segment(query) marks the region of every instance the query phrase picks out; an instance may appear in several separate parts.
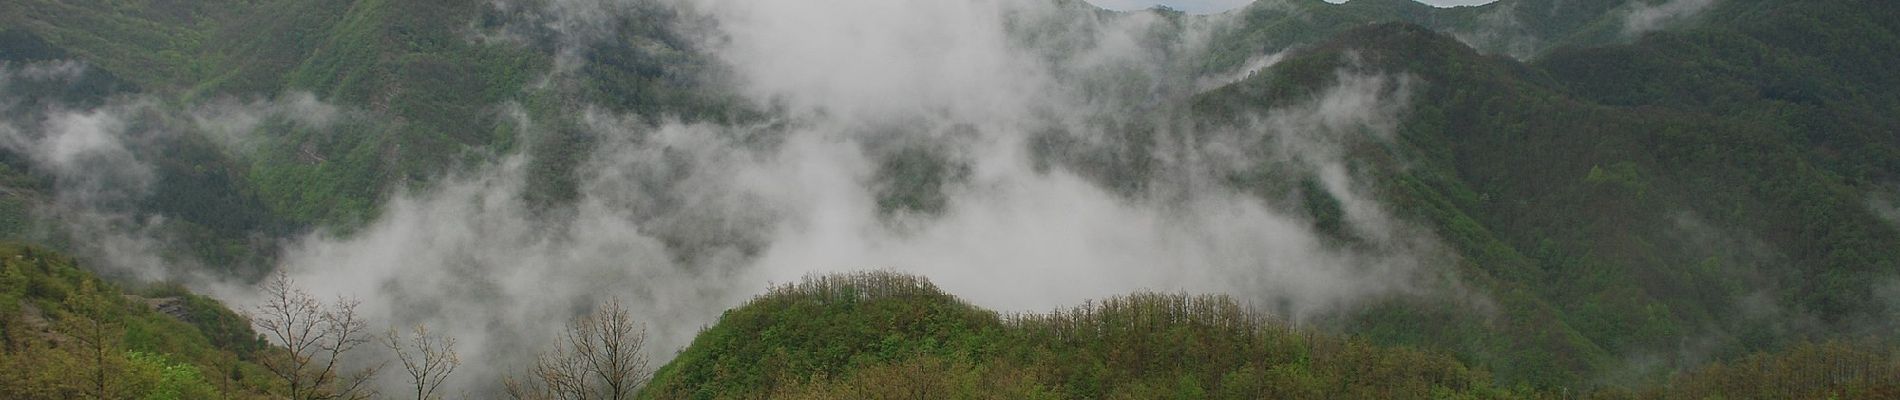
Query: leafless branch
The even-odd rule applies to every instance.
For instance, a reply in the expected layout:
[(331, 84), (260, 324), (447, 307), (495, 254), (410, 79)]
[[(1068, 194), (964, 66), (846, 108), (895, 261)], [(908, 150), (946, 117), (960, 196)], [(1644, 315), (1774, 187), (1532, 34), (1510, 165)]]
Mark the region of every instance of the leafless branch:
[(265, 299), (250, 315), (254, 327), (282, 349), (272, 349), (260, 358), (267, 370), (288, 383), (288, 398), (301, 400), (357, 399), (374, 395), (365, 385), (379, 368), (369, 367), (345, 375), (340, 371), (344, 355), (370, 339), (366, 336), (367, 324), (356, 311), (361, 301), (339, 297), (334, 303), (326, 305), (295, 285), (286, 272), (280, 271), (262, 285)]
[(459, 366), (460, 360), (454, 349), (455, 343), (454, 338), (432, 334), (425, 325), (417, 325), (412, 330), (406, 342), (401, 334), (392, 328), (384, 336), (384, 345), (397, 355), (399, 361), (410, 377), (417, 400), (437, 399), (436, 393), (450, 374)]
[(649, 361), (643, 352), (646, 336), (645, 329), (635, 322), (616, 298), (594, 312), (571, 321), (566, 329), (556, 340), (554, 348), (538, 356), (525, 381), (510, 379), (506, 382), (507, 393), (515, 399), (601, 399), (616, 400), (629, 399), (650, 377)]

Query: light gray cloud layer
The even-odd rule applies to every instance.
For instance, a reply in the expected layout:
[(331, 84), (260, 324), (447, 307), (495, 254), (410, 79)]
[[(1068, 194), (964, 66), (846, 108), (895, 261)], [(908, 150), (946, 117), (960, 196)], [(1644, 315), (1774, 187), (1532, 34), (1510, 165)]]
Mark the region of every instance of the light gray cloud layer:
[[(1168, 142), (1151, 192), (1130, 197), (1064, 168), (1038, 168), (1029, 140), (1054, 125), (1076, 143), (1113, 143), (1115, 136), (1091, 119), (1148, 117), (1104, 113), (1147, 98), (1104, 97), (1079, 85), (1103, 73), (1128, 74), (1169, 86), (1167, 57), (1144, 39), (1164, 22), (1144, 15), (1103, 21), (1016, 1), (838, 0), (817, 8), (802, 0), (705, 0), (681, 6), (717, 20), (723, 41), (710, 48), (732, 68), (743, 94), (757, 103), (777, 105), (784, 115), (762, 126), (660, 123), (598, 110), (579, 110), (585, 128), (602, 142), (580, 167), (580, 198), (574, 208), (555, 214), (532, 212), (523, 199), (527, 161), (522, 155), (460, 175), (433, 189), (398, 194), (380, 219), (353, 235), (315, 234), (290, 247), (284, 267), (322, 294), (364, 297), (371, 313), (395, 326), (423, 322), (463, 339), (478, 377), (508, 373), (567, 317), (608, 296), (622, 297), (638, 317), (653, 324), (654, 355), (664, 361), (721, 312), (778, 283), (820, 273), (882, 268), (918, 274), (979, 305), (1007, 311), (1039, 311), (1140, 290), (1232, 293), (1297, 317), (1334, 310), (1374, 295), (1421, 290), (1422, 268), (1435, 255), (1432, 240), (1388, 214), (1340, 159), (1342, 135), (1389, 135), (1416, 82), (1404, 76), (1341, 74), (1339, 85), (1300, 105), (1261, 114), (1254, 125), (1201, 135), (1160, 132), (1161, 137), (1206, 137), (1204, 142)], [(1254, 168), (1263, 161), (1234, 146), (1280, 147), (1279, 160), (1319, 175), (1324, 190), (1341, 201), (1348, 222), (1380, 251), (1344, 251), (1328, 246), (1305, 219), (1220, 183), (1222, 175)], [(968, 177), (943, 187), (948, 203), (940, 215), (878, 213), (874, 177), (891, 144), (938, 149), (969, 168)], [(1010, 37), (1010, 18), (1083, 18), (1064, 22), (1082, 46), (1055, 63)], [(1192, 50), (1205, 35), (1189, 31), (1167, 47)], [(524, 132), (544, 123), (514, 112)]]
[[(818, 8), (803, 0), (678, 0), (682, 11), (717, 23), (717, 40), (706, 43), (747, 100), (779, 112), (772, 120), (754, 125), (661, 122), (585, 107), (572, 111), (582, 130), (599, 140), (578, 168), (579, 197), (571, 207), (545, 212), (524, 201), (531, 174), (528, 155), (515, 155), (464, 170), (429, 187), (395, 193), (378, 219), (351, 233), (316, 232), (289, 243), (280, 266), (320, 296), (360, 296), (370, 316), (390, 327), (424, 323), (459, 338), (468, 362), (457, 385), (476, 390), (519, 367), (567, 318), (608, 297), (619, 297), (652, 328), (653, 356), (665, 361), (722, 311), (779, 284), (817, 273), (886, 269), (918, 274), (981, 306), (1006, 311), (1040, 311), (1141, 290), (1229, 293), (1297, 320), (1351, 306), (1374, 296), (1427, 290), (1430, 264), (1442, 256), (1431, 236), (1390, 214), (1345, 158), (1347, 142), (1389, 140), (1419, 81), (1409, 76), (1341, 71), (1336, 84), (1299, 103), (1261, 112), (1244, 125), (1187, 133), (1159, 113), (1130, 112), (1262, 71), (1279, 58), (1262, 53), (1240, 71), (1209, 77), (1186, 76), (1175, 62), (1204, 45), (1205, 26), (1180, 27), (1148, 14), (1102, 18), (1022, 1), (838, 0)], [(36, 126), (5, 128), (6, 145), (48, 166), (123, 164), (100, 173), (140, 182), (149, 167), (127, 154), (120, 108), (67, 112)], [(265, 100), (212, 102), (181, 111), (194, 128), (241, 155), (258, 144), (253, 132), (267, 119), (318, 127), (355, 112), (322, 103), (305, 93)], [(879, 212), (877, 170), (896, 148), (928, 148), (969, 171), (941, 188), (946, 200), (941, 213)], [(1286, 174), (1310, 174), (1341, 207), (1347, 229), (1368, 242), (1350, 250), (1329, 244), (1306, 215), (1226, 184), (1229, 175), (1282, 165)], [(1032, 143), (1040, 135), (1056, 135), (1082, 153), (1126, 148), (1123, 126), (1134, 121), (1154, 125), (1154, 165), (1136, 194), (1112, 188), (1080, 168), (1041, 160)], [(546, 23), (576, 44), (600, 39), (624, 1), (552, 1)], [(551, 124), (504, 105), (519, 132), (536, 132)], [(1026, 42), (1014, 36), (1023, 25), (1046, 29), (1055, 38)], [(205, 288), (243, 306), (247, 289), (215, 286)]]

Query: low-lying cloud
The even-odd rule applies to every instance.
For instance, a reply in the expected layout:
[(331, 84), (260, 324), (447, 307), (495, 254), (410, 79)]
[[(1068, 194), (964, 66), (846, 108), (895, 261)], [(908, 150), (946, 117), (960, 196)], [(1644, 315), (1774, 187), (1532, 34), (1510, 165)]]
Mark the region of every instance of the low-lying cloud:
[[(1193, 127), (1168, 107), (1212, 87), (1267, 72), (1280, 55), (1260, 54), (1238, 74), (1204, 78), (1182, 63), (1203, 47), (1208, 27), (1145, 13), (1108, 16), (1057, 9), (1052, 3), (1004, 1), (845, 0), (819, 5), (797, 0), (709, 0), (684, 3), (636, 1), (638, 7), (673, 7), (713, 31), (688, 34), (721, 63), (732, 88), (770, 117), (744, 123), (673, 122), (583, 106), (567, 115), (595, 142), (575, 171), (577, 198), (547, 211), (528, 199), (535, 175), (528, 151), (451, 173), (428, 187), (395, 193), (376, 219), (347, 233), (320, 231), (291, 241), (280, 266), (317, 294), (361, 297), (370, 316), (392, 327), (423, 323), (457, 338), (468, 361), (454, 384), (475, 390), (519, 369), (567, 318), (613, 296), (651, 326), (651, 354), (664, 361), (725, 310), (778, 284), (821, 273), (881, 268), (917, 274), (978, 305), (1004, 311), (1040, 311), (1142, 290), (1226, 293), (1296, 320), (1335, 312), (1376, 297), (1432, 289), (1431, 268), (1443, 255), (1430, 235), (1388, 212), (1346, 148), (1355, 143), (1390, 141), (1420, 81), (1407, 75), (1344, 70), (1312, 99), (1261, 111), (1235, 126)], [(297, 93), (270, 100), (215, 102), (180, 112), (193, 127), (240, 155), (260, 143), (248, 135), (269, 119), (319, 127), (351, 112)], [(125, 152), (113, 112), (77, 114), (6, 143), (46, 165), (83, 164), (74, 157), (112, 158)], [(1232, 175), (1267, 171), (1310, 178), (1343, 212), (1344, 230), (1362, 242), (1348, 247), (1321, 233), (1288, 193), (1262, 193), (1230, 183)], [(881, 173), (893, 158), (919, 153), (958, 172), (930, 187), (942, 205), (912, 209), (880, 207)], [(623, 20), (599, 17), (633, 5), (600, 1), (546, 1), (536, 22), (574, 43), (607, 40)], [(518, 130), (532, 134), (561, 124), (507, 111)], [(1073, 147), (1054, 157), (1037, 146), (1051, 141)], [(219, 295), (244, 305), (243, 291), (214, 287)], [(1141, 168), (1101, 167), (1081, 161), (1099, 159)], [(141, 164), (132, 162), (113, 174), (133, 174)]]
[[(137, 280), (218, 281), (231, 277), (212, 277), (205, 265), (182, 251), (193, 246), (176, 235), (179, 219), (151, 207), (150, 199), (162, 190), (168, 174), (178, 175), (180, 168), (205, 169), (191, 172), (215, 174), (221, 165), (216, 159), (167, 159), (202, 137), (238, 157), (245, 157), (264, 139), (253, 133), (267, 121), (285, 121), (292, 126), (322, 129), (344, 112), (305, 93), (289, 93), (274, 99), (218, 99), (187, 106), (167, 104), (157, 96), (113, 91), (112, 78), (82, 62), (66, 60), (0, 63), (0, 148), (19, 164), (9, 166), (45, 181), (39, 186), (14, 187), (6, 194), (21, 199), (32, 215), (32, 226), (20, 232), (25, 238), (66, 247), (96, 270)], [(178, 191), (217, 190), (213, 188), (170, 188)], [(172, 172), (160, 167), (170, 160)]]
[[(45, 101), (22, 94), (42, 86), (55, 87), (76, 83), (90, 70), (86, 64), (72, 61), (44, 61), (24, 63), (0, 63), (0, 149), (19, 157), (27, 171), (48, 178), (45, 197), (31, 204), (31, 211), (64, 226), (66, 235), (85, 239), (76, 243), (115, 273), (141, 279), (162, 278), (167, 263), (152, 251), (160, 245), (147, 235), (147, 228), (155, 221), (132, 214), (134, 203), (150, 193), (155, 180), (154, 168), (133, 150), (165, 135), (163, 131), (135, 125), (144, 113), (149, 113), (154, 104), (140, 99), (113, 99), (97, 106), (69, 106), (58, 101)], [(29, 235), (44, 237), (48, 232), (24, 232)]]
[(1544, 41), (1529, 32), (1524, 23), (1520, 18), (1518, 8), (1523, 2), (1509, 2), (1496, 5), (1476, 17), (1478, 23), (1474, 26), (1463, 29), (1455, 29), (1447, 33), (1468, 46), (1483, 51), (1500, 53), (1522, 61), (1531, 58), (1545, 45)]
[[(680, 7), (716, 22), (720, 40), (706, 45), (728, 66), (746, 98), (778, 113), (767, 121), (739, 125), (663, 122), (591, 108), (574, 112), (597, 145), (578, 170), (579, 199), (555, 212), (538, 212), (524, 199), (529, 160), (520, 155), (452, 176), (432, 188), (397, 194), (378, 220), (350, 235), (315, 234), (290, 247), (282, 266), (320, 293), (365, 297), (372, 313), (396, 326), (422, 322), (461, 338), (480, 376), (509, 373), (566, 318), (605, 298), (618, 297), (653, 328), (653, 355), (665, 360), (718, 314), (769, 287), (813, 274), (871, 269), (916, 273), (979, 305), (1007, 311), (1039, 311), (1141, 290), (1230, 293), (1295, 318), (1323, 314), (1377, 295), (1424, 290), (1427, 264), (1438, 256), (1430, 238), (1387, 213), (1337, 149), (1349, 140), (1389, 140), (1416, 80), (1409, 77), (1341, 72), (1338, 85), (1301, 104), (1263, 112), (1249, 125), (1202, 133), (1183, 131), (1164, 114), (1130, 114), (1162, 96), (1192, 95), (1198, 79), (1148, 75), (1178, 72), (1167, 53), (1192, 51), (1206, 35), (1145, 14), (1103, 20), (1019, 2), (850, 0), (817, 8), (802, 0), (703, 1)], [(1152, 121), (1156, 163), (1138, 192), (1121, 192), (1069, 165), (1044, 166), (1030, 144), (1037, 135), (1063, 135), (1068, 142), (1108, 149), (1127, 148), (1117, 125), (1091, 121)], [(1307, 217), (1225, 183), (1223, 175), (1254, 169), (1270, 160), (1295, 167), (1286, 173), (1311, 173), (1342, 206), (1348, 225), (1373, 245), (1347, 250), (1321, 237)], [(922, 149), (966, 172), (936, 188), (946, 200), (938, 211), (879, 211), (877, 176), (885, 161), (903, 149)], [(1067, 18), (1063, 38), (1027, 43), (1012, 34), (1033, 18)], [(1123, 74), (1144, 77), (1148, 85), (1131, 92), (1086, 87)], [(549, 124), (516, 112), (515, 121), (527, 132)], [(1053, 58), (1038, 44), (1083, 44)], [(1265, 156), (1235, 146), (1280, 149)]]
[(264, 138), (256, 134), (265, 124), (273, 121), (290, 123), (293, 127), (321, 130), (327, 129), (341, 117), (352, 114), (340, 107), (320, 101), (310, 92), (290, 92), (271, 99), (256, 98), (245, 100), (233, 98), (223, 98), (196, 105), (189, 110), (189, 118), (196, 130), (234, 154), (242, 156), (254, 154), (258, 146), (265, 145)]

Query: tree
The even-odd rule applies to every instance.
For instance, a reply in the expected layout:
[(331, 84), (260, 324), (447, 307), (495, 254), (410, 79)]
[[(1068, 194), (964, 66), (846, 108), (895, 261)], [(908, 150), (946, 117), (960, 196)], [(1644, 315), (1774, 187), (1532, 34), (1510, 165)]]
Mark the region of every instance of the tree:
[(89, 361), (92, 367), (89, 376), (88, 389), (95, 398), (103, 399), (116, 396), (112, 391), (110, 378), (118, 375), (120, 367), (119, 348), (124, 334), (122, 328), (110, 322), (109, 310), (114, 306), (100, 294), (91, 280), (81, 280), (78, 291), (65, 299), (65, 306), (70, 313), (62, 321), (66, 331), (81, 345), (76, 348), (79, 358)]
[(406, 345), (403, 336), (396, 330), (392, 328), (384, 336), (383, 344), (395, 354), (410, 377), (417, 399), (422, 400), (437, 398), (436, 392), (459, 365), (460, 361), (454, 349), (455, 339), (430, 333), (426, 326), (418, 325), (410, 333)]
[(505, 383), (507, 393), (515, 399), (612, 400), (629, 399), (651, 377), (643, 347), (646, 337), (645, 329), (634, 322), (620, 302), (616, 298), (590, 314), (574, 319), (556, 340), (553, 349), (537, 357), (526, 382), (509, 378)]
[(345, 375), (341, 364), (344, 355), (370, 340), (366, 333), (367, 324), (356, 312), (361, 300), (340, 297), (330, 304), (321, 303), (304, 290), (297, 288), (285, 271), (279, 271), (262, 287), (267, 298), (254, 311), (251, 318), (258, 331), (283, 348), (265, 350), (266, 354), (260, 358), (266, 369), (288, 382), (289, 398), (299, 400), (362, 399), (375, 394), (365, 385), (378, 369), (373, 365)]

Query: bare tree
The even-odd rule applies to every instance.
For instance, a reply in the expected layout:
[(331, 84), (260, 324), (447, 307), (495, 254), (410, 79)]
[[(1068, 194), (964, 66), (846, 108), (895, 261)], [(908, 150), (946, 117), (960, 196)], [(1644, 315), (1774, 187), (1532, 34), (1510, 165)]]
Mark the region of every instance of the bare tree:
[(288, 382), (289, 398), (300, 400), (364, 399), (375, 395), (366, 385), (378, 368), (368, 367), (344, 375), (342, 356), (368, 341), (367, 324), (355, 311), (361, 302), (350, 298), (339, 298), (329, 304), (321, 303), (307, 292), (296, 287), (285, 271), (279, 271), (262, 287), (267, 298), (253, 312), (251, 319), (258, 330), (283, 349), (267, 349), (261, 361), (274, 374)]
[(455, 338), (432, 334), (424, 325), (417, 325), (412, 330), (405, 343), (404, 337), (396, 330), (392, 328), (384, 336), (383, 344), (396, 354), (404, 369), (409, 375), (418, 400), (424, 400), (437, 398), (436, 392), (459, 365), (460, 361), (455, 349)]
[(629, 399), (650, 377), (649, 362), (643, 351), (646, 333), (644, 328), (635, 322), (616, 298), (594, 312), (571, 321), (562, 335), (558, 337), (553, 349), (538, 356), (525, 382), (510, 378), (505, 382), (507, 393), (515, 399), (616, 400)]

